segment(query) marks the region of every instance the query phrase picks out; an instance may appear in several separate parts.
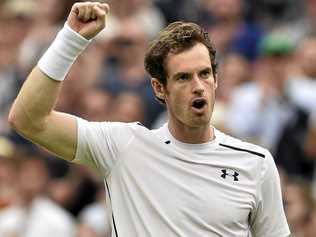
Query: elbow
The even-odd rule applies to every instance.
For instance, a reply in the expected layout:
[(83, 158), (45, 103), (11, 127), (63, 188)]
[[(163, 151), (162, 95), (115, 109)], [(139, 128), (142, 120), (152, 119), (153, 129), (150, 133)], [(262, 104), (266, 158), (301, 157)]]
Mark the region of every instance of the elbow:
[(21, 134), (21, 133), (25, 133), (22, 131), (24, 131), (26, 127), (20, 117), (14, 110), (12, 107), (11, 109), (8, 116), (7, 120), (10, 127), (17, 132)]
[(39, 126), (34, 126), (35, 122), (35, 119), (34, 121), (30, 121), (25, 114), (18, 113), (14, 108), (14, 106), (13, 106), (10, 111), (7, 120), (11, 128), (20, 134), (26, 136), (27, 138), (29, 133), (33, 133), (38, 130), (39, 130)]
[(46, 121), (46, 117), (41, 117), (39, 118), (35, 116), (32, 116), (23, 109), (23, 108), (16, 107), (14, 103), (9, 112), (7, 120), (11, 128), (23, 136), (27, 138), (29, 138), (35, 136), (40, 133), (45, 129)]
[(28, 137), (26, 127), (21, 120), (21, 119), (15, 111), (11, 108), (11, 109), (8, 116), (7, 120), (10, 127), (13, 130), (22, 136), (26, 138)]
[(12, 129), (17, 130), (18, 126), (18, 121), (17, 116), (13, 109), (11, 107), (10, 113), (9, 111), (8, 119), (7, 119), (9, 124)]
[(28, 132), (29, 134), (29, 132), (23, 121), (22, 122), (20, 117), (11, 109), (8, 116), (7, 120), (10, 127), (19, 134), (26, 138), (29, 138)]

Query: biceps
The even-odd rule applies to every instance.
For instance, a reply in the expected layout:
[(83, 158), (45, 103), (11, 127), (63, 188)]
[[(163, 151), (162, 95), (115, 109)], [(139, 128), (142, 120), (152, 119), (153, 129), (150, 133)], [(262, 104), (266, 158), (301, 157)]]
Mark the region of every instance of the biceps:
[(69, 161), (73, 159), (75, 155), (76, 150), (77, 136), (77, 124), (76, 119), (74, 116), (64, 113), (53, 111), (46, 119), (44, 129), (37, 134), (31, 137), (31, 140), (36, 143), (64, 159), (69, 160)]

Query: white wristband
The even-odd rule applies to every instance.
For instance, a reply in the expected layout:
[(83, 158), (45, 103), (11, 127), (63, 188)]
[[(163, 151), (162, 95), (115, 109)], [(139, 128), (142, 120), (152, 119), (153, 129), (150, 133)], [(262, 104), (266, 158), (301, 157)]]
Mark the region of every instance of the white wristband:
[(55, 80), (60, 81), (64, 80), (70, 68), (76, 59), (81, 53), (88, 45), (92, 41), (86, 39), (78, 33), (69, 27), (67, 23), (66, 23), (61, 31), (57, 35), (53, 42), (38, 62), (38, 66), (44, 74)]

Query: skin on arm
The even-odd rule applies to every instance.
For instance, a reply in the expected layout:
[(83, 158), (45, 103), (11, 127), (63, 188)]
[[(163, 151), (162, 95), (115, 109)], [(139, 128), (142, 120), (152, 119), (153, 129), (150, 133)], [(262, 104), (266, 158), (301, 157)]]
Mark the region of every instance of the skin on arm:
[[(77, 139), (77, 126), (75, 117), (71, 115), (59, 112), (53, 110), (55, 104), (63, 82), (56, 81), (50, 78), (46, 75), (36, 66), (30, 74), (21, 89), (11, 108), (8, 120), (11, 126), (19, 133), (26, 138), (44, 147), (59, 156), (67, 160), (72, 160), (75, 155)], [(105, 17), (110, 8), (107, 4), (86, 2), (74, 4), (67, 20), (68, 26), (87, 39), (91, 39), (101, 31), (105, 26)]]

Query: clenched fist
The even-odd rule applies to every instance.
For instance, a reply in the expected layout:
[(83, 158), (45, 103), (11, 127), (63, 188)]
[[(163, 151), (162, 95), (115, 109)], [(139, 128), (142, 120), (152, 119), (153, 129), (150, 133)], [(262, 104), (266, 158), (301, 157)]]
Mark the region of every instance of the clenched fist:
[(72, 8), (67, 20), (68, 25), (75, 31), (87, 39), (90, 39), (97, 35), (105, 27), (106, 21), (106, 15), (109, 11), (109, 5), (104, 3), (94, 2), (85, 2), (81, 3), (75, 3)]

